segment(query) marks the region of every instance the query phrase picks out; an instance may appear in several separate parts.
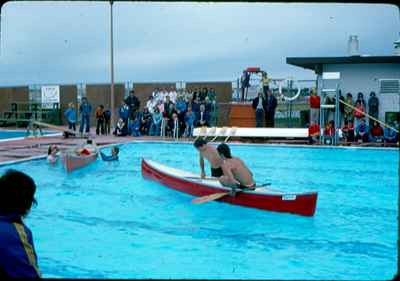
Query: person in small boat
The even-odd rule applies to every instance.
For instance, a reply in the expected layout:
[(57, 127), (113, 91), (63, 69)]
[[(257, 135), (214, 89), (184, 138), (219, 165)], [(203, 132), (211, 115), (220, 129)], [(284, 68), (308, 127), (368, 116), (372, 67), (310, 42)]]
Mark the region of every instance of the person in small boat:
[(222, 168), (223, 172), (223, 176), (219, 178), (220, 183), (224, 186), (231, 187), (231, 196), (235, 196), (237, 188), (242, 189), (250, 189), (255, 190), (256, 184), (253, 178), (253, 174), (241, 159), (237, 157), (232, 157), (229, 146), (225, 143), (221, 143), (217, 148), (218, 153), (223, 160)]
[(92, 139), (87, 139), (86, 144), (85, 144), (82, 146), (78, 147), (75, 151), (78, 156), (89, 155), (97, 153), (97, 147), (95, 143), (94, 143)]
[(47, 159), (49, 163), (54, 164), (55, 164), (58, 159), (57, 153), (59, 150), (57, 146), (57, 145), (52, 144), (54, 145), (50, 145), (48, 149), (48, 155)]
[(212, 146), (208, 144), (207, 143), (204, 139), (198, 139), (194, 141), (194, 146), (199, 152), (199, 161), (201, 172), (200, 178), (205, 178), (206, 176), (204, 168), (204, 159), (205, 159), (210, 163), (211, 167), (211, 175), (214, 177), (219, 177), (223, 175), (223, 172), (221, 166), (223, 161), (215, 147)]
[(111, 161), (118, 160), (119, 148), (117, 146), (113, 146), (111, 151), (111, 155), (108, 156), (106, 155), (102, 152), (100, 152), (101, 157), (103, 161)]

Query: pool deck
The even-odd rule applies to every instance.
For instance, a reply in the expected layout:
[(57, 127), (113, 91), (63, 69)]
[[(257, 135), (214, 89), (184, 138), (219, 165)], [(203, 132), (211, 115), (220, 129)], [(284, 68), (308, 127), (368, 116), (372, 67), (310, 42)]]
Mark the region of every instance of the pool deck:
[[(46, 155), (49, 144), (56, 144), (62, 152), (67, 149), (86, 142), (85, 138), (74, 138), (76, 137), (65, 138), (60, 135), (58, 136), (46, 136), (23, 138), (18, 138), (7, 140), (0, 140), (0, 164), (4, 164), (37, 158), (40, 158)], [(155, 141), (176, 142), (176, 140), (172, 138), (152, 137), (148, 136), (138, 137), (127, 136), (123, 137), (117, 137), (113, 135), (101, 136), (97, 136), (92, 132), (95, 132), (95, 128), (91, 128), (91, 137), (100, 148), (115, 144), (128, 143), (134, 141)], [(294, 140), (250, 139), (239, 139), (239, 141), (230, 141), (233, 143), (269, 144), (275, 144), (291, 145), (311, 147), (328, 147), (333, 148), (333, 146), (311, 145), (305, 143), (304, 141)], [(383, 149), (382, 144), (372, 145), (374, 144), (368, 144), (368, 149), (372, 146)], [(184, 138), (180, 138), (179, 141), (193, 141), (193, 139)], [(352, 146), (352, 148), (360, 146)]]
[[(86, 142), (85, 138), (74, 138), (76, 137), (65, 138), (61, 136), (46, 136), (23, 138), (10, 139), (9, 141), (3, 140), (0, 143), (0, 163), (9, 162), (20, 160), (29, 159), (42, 156), (47, 154), (48, 146), (51, 144), (56, 144), (62, 152), (67, 149)], [(127, 143), (136, 140), (164, 140), (159, 137), (133, 137), (129, 136), (123, 137), (117, 137), (113, 135), (101, 136), (91, 135), (91, 136), (99, 147), (104, 147), (112, 144)], [(168, 138), (164, 139), (168, 141)]]

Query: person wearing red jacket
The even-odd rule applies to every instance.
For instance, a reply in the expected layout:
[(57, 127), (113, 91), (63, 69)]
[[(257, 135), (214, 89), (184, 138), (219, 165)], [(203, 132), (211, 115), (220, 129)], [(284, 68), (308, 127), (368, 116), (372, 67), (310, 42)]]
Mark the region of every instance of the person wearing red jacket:
[(318, 123), (319, 121), (320, 102), (320, 96), (317, 95), (315, 89), (312, 89), (311, 92), (309, 99), (310, 113), (310, 122), (314, 123)]
[(315, 123), (311, 122), (311, 124), (308, 129), (309, 139), (309, 143), (312, 144), (316, 142), (317, 142), (318, 138), (320, 135), (320, 127), (318, 123)]
[(371, 129), (370, 130), (370, 140), (373, 142), (383, 142), (383, 138), (384, 134), (383, 128), (381, 127), (377, 121), (373, 121), (373, 124)]
[(323, 133), (325, 140), (325, 144), (332, 144), (333, 142), (333, 138), (335, 135), (335, 128), (334, 121), (332, 120), (330, 120), (327, 124), (323, 132)]

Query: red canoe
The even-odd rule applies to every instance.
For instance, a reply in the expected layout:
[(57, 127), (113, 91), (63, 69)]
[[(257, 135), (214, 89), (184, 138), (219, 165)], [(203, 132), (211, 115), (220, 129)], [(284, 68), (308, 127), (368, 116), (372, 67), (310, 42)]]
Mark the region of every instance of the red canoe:
[(79, 156), (74, 154), (75, 153), (68, 152), (66, 153), (62, 153), (61, 156), (61, 161), (67, 172), (72, 172), (72, 171), (85, 166), (93, 162), (97, 159), (98, 153), (96, 153), (89, 155), (83, 155)]
[[(306, 216), (313, 216), (315, 212), (317, 199), (317, 192), (288, 193), (264, 187), (259, 187), (252, 191), (244, 191), (239, 193), (234, 197), (227, 195), (217, 200), (228, 203), (253, 208), (271, 211), (291, 213)], [(197, 174), (169, 167), (151, 160), (142, 159), (141, 169), (143, 177), (156, 181), (173, 189), (196, 196), (203, 196), (217, 193), (230, 191), (231, 189), (223, 186), (214, 178), (201, 179)]]

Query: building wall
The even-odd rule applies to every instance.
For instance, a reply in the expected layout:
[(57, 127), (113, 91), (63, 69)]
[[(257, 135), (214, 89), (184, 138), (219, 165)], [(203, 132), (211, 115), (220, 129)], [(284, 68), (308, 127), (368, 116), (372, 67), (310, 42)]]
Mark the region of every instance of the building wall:
[[(385, 120), (385, 112), (400, 112), (400, 94), (379, 94), (379, 79), (400, 79), (400, 64), (392, 63), (394, 64), (331, 64), (323, 65), (323, 72), (340, 72), (340, 88), (344, 96), (349, 92), (353, 95), (353, 99), (355, 100), (358, 92), (362, 92), (364, 94), (364, 98), (367, 104), (369, 98), (370, 92), (374, 91), (379, 99), (380, 103), (379, 114), (379, 119), (383, 121)], [(324, 80), (322, 84), (322, 76), (318, 74), (318, 88), (319, 94), (322, 87), (327, 88), (334, 88), (337, 81), (333, 80)]]
[[(91, 123), (91, 127), (96, 125), (95, 113), (96, 109), (99, 105), (103, 105), (106, 109), (110, 109), (111, 105), (111, 88), (110, 84), (101, 84), (91, 85), (87, 84), (86, 87), (86, 97), (92, 106)], [(115, 109), (114, 116), (117, 116), (118, 109), (121, 104), (124, 97), (125, 85), (123, 84), (115, 84), (114, 91), (114, 103)]]
[[(21, 86), (23, 87), (18, 87), (0, 88), (0, 112), (2, 113), (5, 111), (10, 111), (11, 109), (11, 103), (15, 103), (13, 102), (20, 103), (18, 102), (24, 103), (28, 103), (29, 101), (29, 90), (27, 86)], [(26, 108), (24, 109), (20, 108), (23, 110), (26, 110)]]

